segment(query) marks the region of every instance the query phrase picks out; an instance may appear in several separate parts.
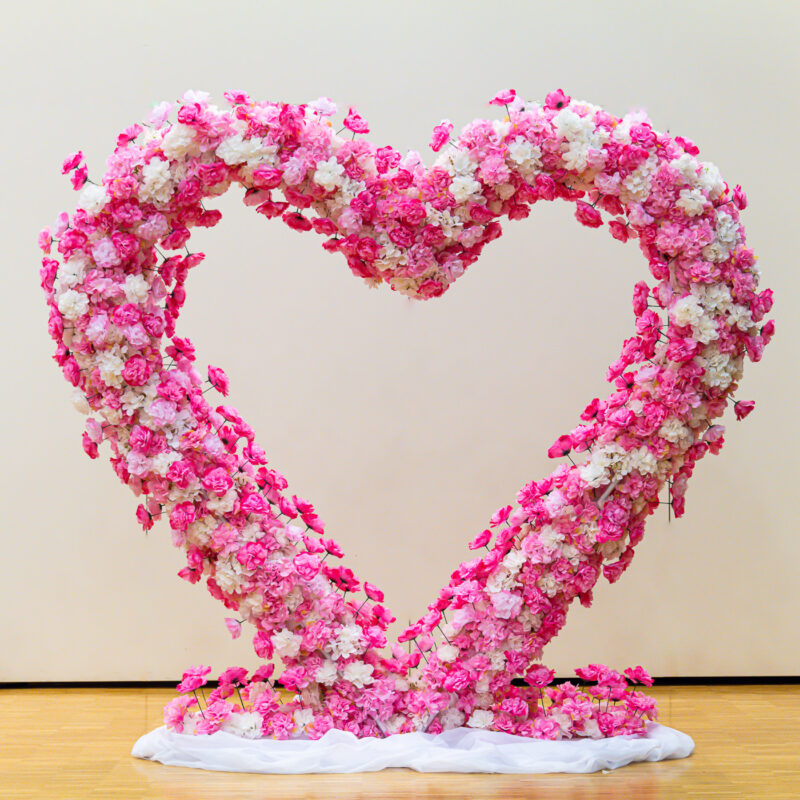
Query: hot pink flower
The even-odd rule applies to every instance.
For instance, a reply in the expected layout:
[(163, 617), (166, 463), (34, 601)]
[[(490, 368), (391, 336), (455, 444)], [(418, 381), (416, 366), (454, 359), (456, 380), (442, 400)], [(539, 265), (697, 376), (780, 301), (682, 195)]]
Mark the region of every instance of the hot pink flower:
[(194, 691), (207, 683), (208, 678), (204, 677), (211, 672), (211, 667), (197, 666), (199, 667), (191, 667), (183, 673), (182, 681), (177, 686), (177, 691), (181, 693), (190, 692)]
[(554, 678), (555, 674), (554, 670), (549, 669), (543, 665), (535, 665), (525, 672), (524, 678), (530, 685), (542, 688), (551, 684)]
[(350, 107), (343, 123), (344, 127), (353, 132), (364, 134), (369, 133), (369, 127), (366, 121), (351, 107)]
[(221, 467), (217, 467), (208, 471), (202, 479), (201, 483), (208, 491), (213, 492), (219, 496), (223, 496), (233, 485), (233, 482), (227, 470)]
[(561, 739), (561, 728), (558, 722), (547, 717), (538, 717), (534, 724), (534, 737), (539, 739), (556, 740)]
[(755, 406), (755, 401), (738, 401), (734, 403), (734, 410), (737, 420), (741, 420), (748, 416), (751, 413)]
[(221, 368), (209, 365), (208, 370), (208, 379), (212, 386), (224, 396), (227, 396), (229, 391), (229, 381), (227, 375)]
[(440, 124), (434, 127), (432, 139), (430, 145), (431, 149), (435, 152), (437, 152), (448, 142), (454, 126), (449, 120), (443, 120)]
[(553, 445), (548, 450), (548, 457), (553, 458), (563, 457), (571, 452), (573, 445), (572, 437), (568, 434), (566, 434), (559, 437)]
[(491, 538), (492, 534), (490, 530), (486, 529), (480, 533), (470, 542), (468, 546), (470, 550), (476, 550), (487, 545)]
[(561, 89), (555, 91), (548, 94), (545, 99), (545, 108), (555, 110), (559, 110), (570, 103), (571, 98), (564, 93)]
[(185, 531), (191, 523), (195, 521), (196, 515), (196, 511), (193, 503), (187, 501), (179, 504), (174, 507), (169, 517), (170, 526), (175, 530), (180, 531)]
[(489, 101), (489, 105), (507, 105), (513, 102), (516, 95), (516, 90), (510, 89), (499, 93)]
[(375, 586), (370, 583), (365, 581), (364, 584), (364, 590), (370, 600), (380, 603), (384, 601), (384, 593), (379, 589)]
[(636, 666), (636, 667), (624, 669), (624, 673), (632, 682), (642, 684), (648, 686), (652, 686), (654, 682), (653, 679), (645, 669), (640, 666)]
[(579, 222), (585, 226), (594, 228), (601, 227), (603, 223), (601, 214), (592, 206), (582, 201), (578, 200), (576, 203), (576, 210), (575, 215)]
[(135, 386), (139, 386), (146, 383), (151, 373), (151, 369), (147, 360), (143, 356), (136, 355), (129, 359), (125, 364), (122, 371), (122, 378), (130, 385)]

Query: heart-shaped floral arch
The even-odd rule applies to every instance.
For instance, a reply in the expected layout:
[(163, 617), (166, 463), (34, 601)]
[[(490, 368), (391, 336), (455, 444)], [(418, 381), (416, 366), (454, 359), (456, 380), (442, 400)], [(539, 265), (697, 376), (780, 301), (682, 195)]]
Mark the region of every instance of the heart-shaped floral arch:
[[(210, 592), (234, 613), (226, 622), (236, 637), (245, 621), (255, 627), (255, 653), (284, 663), (280, 681), (290, 695), (275, 693), (270, 662), (247, 680), (245, 670), (228, 669), (203, 713), (188, 694), (167, 706), (168, 724), (209, 733), (224, 724), (253, 735), (318, 737), (334, 726), (365, 736), (420, 729), (438, 731), (465, 723), (531, 736), (598, 735), (640, 730), (647, 702), (636, 698), (617, 717), (573, 691), (551, 690), (560, 712), (548, 715), (537, 689), (553, 675), (538, 663), (544, 646), (559, 632), (574, 598), (588, 606), (601, 573), (612, 583), (625, 570), (665, 487), (676, 516), (683, 512), (685, 487), (697, 460), (723, 445), (721, 417), (739, 381), (745, 354), (757, 362), (775, 327), (761, 322), (772, 305), (770, 290), (757, 293), (758, 273), (738, 218), (747, 201), (739, 186), (731, 192), (712, 163), (697, 161), (698, 149), (687, 140), (658, 133), (641, 113), (617, 118), (592, 104), (572, 100), (558, 90), (539, 107), (504, 91), (492, 103), (507, 107), (504, 121), (475, 120), (453, 141), (449, 120), (435, 127), (431, 146), (439, 158), (427, 169), (418, 157), (355, 138), (369, 127), (352, 108), (343, 122), (352, 137), (340, 138), (330, 121), (337, 109), (327, 98), (305, 105), (257, 103), (241, 92), (226, 94), (231, 110), (220, 110), (202, 93), (186, 93), (170, 125), (171, 103), (157, 107), (147, 126), (135, 125), (121, 133), (101, 185), (89, 183), (80, 152), (63, 164), (81, 194), (78, 211), (42, 232), (42, 285), (47, 295), (57, 362), (75, 389), (76, 406), (89, 417), (83, 442), (91, 458), (107, 440), (115, 473), (143, 499), (136, 516), (146, 530), (163, 514), (189, 562), (179, 574), (193, 583), (205, 576)], [(343, 254), (355, 275), (420, 300), (442, 295), (501, 231), (499, 218), (523, 219), (538, 200), (567, 199), (583, 225), (608, 228), (617, 240), (637, 239), (655, 283), (634, 286), (635, 331), (607, 372), (615, 391), (588, 404), (576, 429), (558, 438), (548, 454), (571, 459), (543, 480), (526, 484), (469, 545), (482, 554), (459, 565), (426, 613), (387, 650), (386, 628), (393, 620), (380, 591), (337, 562), (343, 555), (308, 502), (288, 494), (286, 479), (268, 463), (247, 424), (230, 405), (210, 406), (189, 339), (174, 336), (189, 270), (204, 258), (186, 248), (192, 226), (213, 227), (222, 214), (204, 207), (203, 199), (223, 194), (234, 182), (245, 188), (245, 204), (294, 228), (324, 235), (324, 249)], [(606, 698), (619, 699), (624, 677), (591, 667), (580, 676), (599, 679)], [(208, 384), (226, 396), (229, 382), (221, 369), (208, 367)], [(205, 682), (206, 668), (188, 671), (180, 688), (188, 692)], [(739, 419), (751, 411), (752, 402), (734, 404)], [(646, 679), (646, 672), (628, 671), (631, 680)], [(226, 701), (239, 689), (240, 707)], [(48, 256), (55, 241), (61, 261)]]

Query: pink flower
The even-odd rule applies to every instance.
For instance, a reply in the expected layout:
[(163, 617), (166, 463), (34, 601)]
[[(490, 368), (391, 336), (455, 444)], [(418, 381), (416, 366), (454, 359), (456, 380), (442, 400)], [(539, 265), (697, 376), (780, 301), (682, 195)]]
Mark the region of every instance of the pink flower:
[(343, 123), (345, 128), (355, 133), (360, 133), (364, 134), (369, 133), (369, 128), (367, 122), (351, 107), (350, 107)]
[(648, 686), (652, 686), (654, 682), (653, 678), (649, 674), (642, 666), (636, 666), (636, 667), (624, 669), (624, 673), (632, 682), (642, 684)]
[(209, 365), (208, 370), (208, 380), (211, 385), (224, 396), (227, 396), (229, 392), (229, 380), (226, 374), (221, 368)]
[(470, 542), (468, 546), (470, 550), (476, 550), (487, 545), (491, 538), (492, 534), (490, 530), (486, 529), (480, 533)]
[(194, 691), (207, 683), (207, 678), (203, 676), (207, 676), (211, 671), (211, 667), (197, 666), (199, 667), (191, 667), (183, 673), (182, 681), (177, 686), (177, 691), (181, 693), (190, 692)]
[(83, 155), (81, 151), (77, 151), (66, 158), (62, 165), (62, 174), (66, 174), (77, 168), (80, 163), (83, 159)]
[(561, 739), (561, 728), (558, 722), (548, 717), (538, 717), (534, 724), (534, 737), (539, 739), (556, 740)]
[(738, 401), (734, 403), (734, 410), (737, 420), (741, 420), (748, 416), (753, 410), (755, 406), (755, 401)]
[(293, 558), (293, 563), (298, 573), (303, 580), (311, 580), (319, 573), (322, 563), (321, 559), (316, 555), (308, 553), (300, 553)]
[(384, 601), (384, 593), (379, 589), (375, 586), (365, 581), (364, 584), (364, 590), (367, 595), (372, 601), (380, 603)]
[(554, 670), (549, 669), (543, 665), (536, 665), (527, 670), (524, 676), (525, 681), (530, 685), (542, 688), (549, 685), (553, 681), (555, 674)]
[(194, 504), (188, 501), (179, 504), (175, 506), (170, 514), (169, 519), (170, 525), (173, 530), (180, 531), (186, 531), (189, 525), (195, 521), (196, 515)]
[(432, 139), (430, 145), (431, 149), (435, 152), (437, 152), (448, 142), (454, 126), (449, 120), (445, 119), (438, 125), (434, 127)]
[(147, 360), (140, 355), (136, 355), (127, 360), (122, 371), (122, 377), (129, 385), (136, 386), (140, 386), (146, 383), (151, 373), (151, 369)]
[(231, 667), (226, 670), (219, 676), (218, 683), (221, 685), (236, 685), (243, 686), (246, 684), (247, 674), (247, 670), (240, 667)]
[(576, 210), (575, 215), (579, 222), (588, 227), (596, 228), (602, 226), (603, 222), (600, 213), (592, 206), (582, 201), (578, 200), (576, 203)]
[(184, 729), (184, 721), (187, 713), (190, 708), (198, 704), (197, 700), (191, 695), (185, 695), (172, 699), (164, 708), (164, 720), (166, 727), (179, 733), (182, 733)]
[(516, 593), (505, 591), (491, 593), (491, 602), (496, 616), (501, 619), (509, 619), (517, 617), (522, 607), (522, 598)]
[(512, 505), (508, 505), (496, 511), (490, 519), (490, 526), (494, 527), (507, 521), (512, 509)]
[(626, 242), (630, 236), (628, 226), (624, 223), (618, 220), (613, 220), (609, 222), (609, 226), (612, 236), (616, 239), (622, 242)]
[(489, 105), (507, 105), (513, 102), (516, 96), (516, 90), (510, 89), (499, 93), (489, 101)]
[(72, 185), (75, 190), (81, 189), (85, 184), (88, 178), (88, 171), (86, 165), (81, 165), (72, 173), (71, 180)]
[(152, 529), (154, 523), (152, 516), (148, 511), (145, 506), (140, 504), (136, 510), (136, 516), (139, 523), (145, 531)]
[(570, 453), (573, 447), (573, 441), (571, 435), (566, 434), (559, 437), (553, 445), (548, 450), (548, 458), (555, 458), (562, 457)]
[(213, 492), (221, 497), (233, 486), (233, 482), (227, 470), (221, 467), (210, 469), (200, 481), (206, 490)]
[(545, 108), (553, 110), (560, 110), (570, 103), (571, 98), (564, 93), (561, 89), (555, 91), (548, 94), (545, 99)]
[[(226, 626), (231, 634), (232, 638), (236, 639), (240, 636), (242, 631), (242, 627), (241, 622), (235, 619), (231, 618), (225, 618), (224, 621)], [(220, 681), (222, 681), (222, 676), (220, 676)]]

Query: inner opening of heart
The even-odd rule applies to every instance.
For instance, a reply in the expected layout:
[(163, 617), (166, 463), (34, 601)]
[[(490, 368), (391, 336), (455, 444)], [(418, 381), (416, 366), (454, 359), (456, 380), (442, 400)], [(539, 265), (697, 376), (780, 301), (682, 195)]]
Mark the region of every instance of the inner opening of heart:
[(397, 618), (389, 637), (420, 615), (460, 562), (471, 555), (466, 546), (497, 508), (513, 502), (520, 485), (548, 474), (554, 466), (545, 453), (556, 437), (572, 427), (587, 401), (608, 391), (603, 375), (632, 326), (629, 297), (640, 267), (638, 251), (581, 226), (558, 204), (539, 204), (526, 222), (504, 224), (504, 233), (444, 296), (427, 302), (411, 301), (383, 287), (372, 291), (352, 276), (341, 256), (321, 251), (316, 237), (299, 236), (283, 225), (271, 224), (241, 205), (241, 194), (234, 190), (216, 201), (225, 223), (210, 231), (196, 229), (191, 249), (206, 252), (206, 261), (191, 274), (177, 335), (189, 335), (197, 348), (198, 363), (223, 366), (231, 380), (231, 400), (252, 427), (271, 464), (287, 477), (290, 491), (314, 503), (327, 531), (345, 550), (345, 565), (386, 592), (386, 604)]

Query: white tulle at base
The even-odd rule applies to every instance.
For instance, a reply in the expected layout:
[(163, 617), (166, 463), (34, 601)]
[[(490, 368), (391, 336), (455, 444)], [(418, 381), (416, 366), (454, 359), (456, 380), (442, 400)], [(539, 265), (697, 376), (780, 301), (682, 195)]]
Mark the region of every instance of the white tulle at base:
[(423, 772), (541, 773), (558, 772), (584, 773), (613, 769), (638, 761), (654, 761), (687, 757), (693, 752), (694, 742), (688, 735), (656, 723), (649, 723), (644, 737), (622, 736), (599, 740), (581, 739), (562, 741), (535, 740), (498, 732), (460, 728), (437, 734), (416, 733), (400, 734), (381, 739), (371, 738), (359, 739), (347, 732), (331, 730), (318, 740), (249, 740), (223, 732), (206, 735), (179, 734), (161, 727), (141, 737), (133, 747), (132, 756), (176, 766), (185, 766), (219, 771), (282, 774), (370, 772), (392, 767), (404, 767)]

